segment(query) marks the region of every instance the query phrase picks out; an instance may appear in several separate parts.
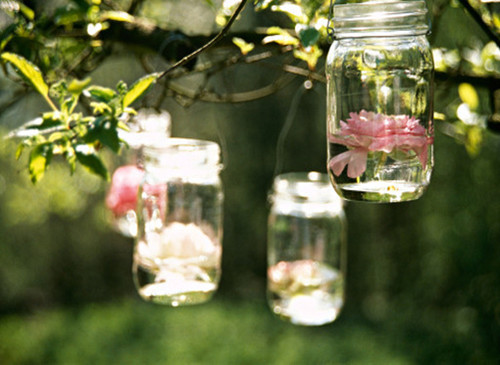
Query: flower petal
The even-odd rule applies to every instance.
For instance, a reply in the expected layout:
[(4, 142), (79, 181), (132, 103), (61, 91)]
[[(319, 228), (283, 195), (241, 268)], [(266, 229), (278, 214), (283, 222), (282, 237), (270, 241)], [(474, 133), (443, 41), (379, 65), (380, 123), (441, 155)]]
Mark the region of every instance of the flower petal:
[(349, 150), (347, 151), (337, 155), (333, 158), (331, 159), (329, 163), (329, 167), (333, 172), (337, 177), (341, 174), (345, 167), (347, 165), (351, 158), (351, 154), (353, 153), (353, 150)]
[(347, 175), (351, 178), (356, 178), (363, 174), (366, 169), (367, 157), (368, 151), (365, 149), (356, 149), (351, 151), (350, 159), (348, 165)]

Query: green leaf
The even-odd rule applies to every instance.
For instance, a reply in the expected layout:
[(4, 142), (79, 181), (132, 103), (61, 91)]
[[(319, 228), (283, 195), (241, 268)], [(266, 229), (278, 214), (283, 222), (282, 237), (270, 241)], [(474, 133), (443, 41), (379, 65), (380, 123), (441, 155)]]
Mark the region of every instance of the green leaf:
[(84, 137), (84, 141), (88, 143), (92, 143), (98, 141), (104, 145), (110, 148), (113, 152), (118, 153), (120, 148), (120, 141), (117, 130), (117, 120), (111, 120), (108, 118), (100, 117), (95, 120), (94, 124), (90, 127), (87, 133)]
[(1, 54), (1, 58), (13, 64), (18, 70), (32, 85), (40, 94), (46, 98), (48, 97), (48, 92), (49, 88), (43, 79), (42, 75), (39, 69), (33, 64), (21, 56), (11, 53), (5, 52)]
[(99, 176), (108, 181), (110, 178), (109, 173), (107, 169), (101, 159), (95, 154), (88, 154), (77, 151), (75, 153), (78, 161), (84, 168), (90, 172)]
[(265, 44), (273, 42), (277, 43), (281, 45), (297, 45), (300, 43), (299, 39), (293, 36), (287, 31), (279, 27), (274, 26), (267, 29), (267, 33), (270, 36), (265, 37), (262, 41), (263, 44)]
[(287, 2), (286, 3), (274, 5), (272, 8), (273, 11), (281, 12), (285, 14), (295, 23), (307, 24), (310, 21), (302, 6), (295, 4)]
[(19, 2), (20, 10), (26, 18), (32, 21), (34, 20), (35, 14), (33, 10), (27, 6)]
[(111, 101), (111, 100), (117, 96), (117, 93), (113, 90), (112, 89), (94, 85), (89, 87), (85, 89), (84, 94), (89, 96), (98, 101), (106, 103)]
[(35, 14), (33, 10), (19, 1), (15, 0), (4, 0), (0, 1), (0, 10), (5, 12), (9, 14), (14, 13), (21, 12), (27, 20), (33, 21), (34, 19)]
[(17, 148), (16, 151), (15, 156), (16, 160), (20, 160), (18, 159), (20, 158), (25, 147), (25, 145), (24, 143), (20, 143)]
[(113, 110), (107, 103), (103, 102), (91, 102), (90, 105), (93, 109), (93, 114), (96, 115), (110, 113), (114, 112), (113, 111)]
[(81, 94), (84, 90), (89, 85), (91, 81), (91, 77), (89, 77), (82, 80), (75, 79), (71, 81), (67, 89), (69, 93), (76, 94)]
[(34, 128), (42, 130), (45, 129), (61, 126), (63, 125), (63, 122), (61, 118), (61, 114), (58, 112), (47, 112), (42, 115), (42, 123), (38, 125), (33, 127)]
[(79, 9), (75, 9), (71, 7), (61, 7), (56, 10), (54, 18), (54, 24), (61, 26), (69, 25), (85, 20), (86, 16), (86, 10)]
[(324, 3), (324, 0), (302, 0), (301, 3), (302, 7), (304, 10), (306, 14), (309, 19), (313, 19), (317, 12), (320, 10)]
[(317, 62), (319, 58), (322, 54), (322, 50), (316, 45), (315, 45), (311, 47), (310, 46), (307, 50), (305, 49), (295, 49), (294, 52), (294, 56), (299, 59), (306, 61), (310, 70), (314, 70), (316, 66)]
[(61, 107), (62, 112), (67, 114), (68, 115), (72, 114), (76, 106), (77, 106), (79, 97), (75, 94), (65, 99), (62, 104)]
[(125, 108), (132, 104), (133, 102), (145, 93), (148, 89), (157, 79), (159, 75), (157, 72), (153, 74), (147, 75), (143, 77), (134, 83), (129, 89), (125, 95), (123, 99), (123, 107)]
[(44, 143), (36, 146), (32, 149), (30, 154), (29, 161), (29, 171), (31, 180), (34, 184), (42, 179), (47, 167), (50, 163), (52, 155), (52, 143)]
[(0, 51), (4, 49), (5, 47), (14, 36), (17, 29), (17, 24), (14, 23), (5, 28), (0, 34)]
[(279, 0), (256, 0), (254, 1), (256, 10), (262, 10), (267, 8), (270, 6), (275, 5), (279, 3)]
[(312, 46), (316, 44), (320, 37), (320, 33), (317, 29), (309, 27), (304, 29), (299, 32), (299, 37), (301, 42), (304, 47), (308, 47)]

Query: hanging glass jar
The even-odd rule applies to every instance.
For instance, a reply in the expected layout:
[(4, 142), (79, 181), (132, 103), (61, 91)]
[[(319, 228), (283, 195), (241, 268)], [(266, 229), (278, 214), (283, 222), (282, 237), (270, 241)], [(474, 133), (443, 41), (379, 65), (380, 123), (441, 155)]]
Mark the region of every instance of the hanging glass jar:
[(111, 181), (111, 185), (106, 197), (106, 205), (113, 215), (113, 225), (116, 230), (125, 236), (134, 238), (137, 233), (137, 225), (136, 208), (138, 187), (144, 175), (142, 157), (142, 151), (145, 146), (152, 146), (163, 143), (170, 137), (171, 127), (171, 121), (170, 114), (165, 110), (158, 111), (147, 108), (138, 110), (137, 115), (132, 118), (128, 124), (130, 129), (128, 131), (122, 130), (119, 131), (119, 136), (128, 146), (122, 151), (122, 155), (118, 167), (113, 173)]
[(327, 82), (327, 109), (328, 165), (329, 174), (336, 191), (345, 199), (376, 202), (395, 202), (415, 200), (421, 196), (429, 183), (433, 164), (433, 64), (432, 53), (426, 35), (428, 31), (426, 5), (424, 1), (411, 1), (375, 1), (334, 6), (334, 40), (328, 53), (326, 70)]
[(145, 177), (139, 189), (138, 214), (138, 227), (133, 260), (133, 274), (135, 284), (141, 297), (147, 301), (174, 306), (199, 303), (208, 301), (217, 289), (221, 272), (222, 216), (223, 193), (219, 173), (221, 168), (219, 146), (214, 142), (192, 139), (170, 138), (164, 146), (144, 147), (144, 159)]
[(278, 175), (275, 179), (271, 199), (272, 204), (268, 224), (268, 260), (267, 285), (268, 303), (274, 313), (284, 319), (299, 325), (316, 326), (332, 322), (336, 319), (343, 305), (344, 295), (346, 249), (345, 234), (346, 222), (341, 199), (332, 189), (327, 175), (315, 172), (301, 172)]

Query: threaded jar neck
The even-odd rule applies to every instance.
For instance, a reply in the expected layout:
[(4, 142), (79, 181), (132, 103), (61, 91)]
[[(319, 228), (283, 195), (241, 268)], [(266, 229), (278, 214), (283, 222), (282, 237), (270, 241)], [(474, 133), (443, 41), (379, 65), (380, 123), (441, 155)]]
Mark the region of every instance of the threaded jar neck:
[(275, 178), (273, 186), (273, 191), (270, 199), (274, 206), (275, 210), (283, 214), (311, 216), (318, 215), (340, 215), (343, 209), (343, 204), (341, 199), (335, 192), (329, 181), (328, 175), (316, 172), (292, 172), (279, 175)]
[(218, 144), (210, 141), (184, 138), (169, 138), (164, 141), (164, 143), (145, 147), (144, 152), (145, 166), (146, 174), (154, 175), (155, 179), (167, 179), (173, 177), (188, 177), (217, 176), (222, 167), (220, 160), (220, 149)]
[(336, 5), (334, 7), (334, 39), (373, 37), (406, 36), (424, 35), (429, 31), (426, 2), (422, 0), (409, 0), (407, 1), (370, 1), (363, 3)]

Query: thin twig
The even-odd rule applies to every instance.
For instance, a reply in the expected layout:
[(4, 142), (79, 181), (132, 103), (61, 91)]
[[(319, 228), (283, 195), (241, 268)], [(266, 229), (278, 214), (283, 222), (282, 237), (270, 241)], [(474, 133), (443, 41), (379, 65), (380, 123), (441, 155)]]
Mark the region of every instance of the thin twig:
[(246, 4), (247, 0), (241, 0), (241, 1), (237, 8), (227, 23), (216, 36), (207, 43), (190, 54), (186, 56), (164, 71), (160, 74), (159, 79), (163, 78), (169, 73), (175, 69), (184, 65), (189, 62), (197, 56), (208, 49), (214, 45), (225, 36), (236, 19), (242, 11)]
[(228, 94), (219, 94), (203, 90), (201, 91), (184, 87), (177, 83), (170, 82), (165, 86), (170, 92), (166, 95), (174, 96), (178, 95), (191, 100), (197, 100), (205, 102), (218, 103), (242, 103), (260, 99), (273, 94), (290, 83), (295, 79), (295, 76), (288, 74), (284, 74), (270, 84), (260, 88), (244, 92), (239, 92)]

